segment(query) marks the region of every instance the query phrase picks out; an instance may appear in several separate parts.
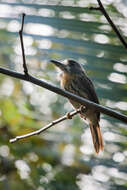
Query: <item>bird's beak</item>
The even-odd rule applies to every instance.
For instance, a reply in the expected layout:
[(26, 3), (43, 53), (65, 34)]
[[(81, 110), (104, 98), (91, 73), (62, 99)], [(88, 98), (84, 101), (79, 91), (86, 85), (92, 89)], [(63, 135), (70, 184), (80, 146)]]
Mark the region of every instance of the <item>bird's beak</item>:
[(66, 69), (66, 65), (58, 61), (54, 60), (50, 60), (51, 63), (52, 61), (52, 63), (63, 71), (64, 71), (68, 70)]

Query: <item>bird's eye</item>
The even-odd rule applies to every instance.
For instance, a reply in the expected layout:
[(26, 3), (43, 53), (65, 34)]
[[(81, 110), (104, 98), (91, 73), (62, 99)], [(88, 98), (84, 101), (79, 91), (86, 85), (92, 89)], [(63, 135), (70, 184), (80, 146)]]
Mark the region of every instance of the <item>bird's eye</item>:
[(75, 66), (75, 62), (74, 61), (70, 61), (70, 63), (68, 63), (72, 66)]

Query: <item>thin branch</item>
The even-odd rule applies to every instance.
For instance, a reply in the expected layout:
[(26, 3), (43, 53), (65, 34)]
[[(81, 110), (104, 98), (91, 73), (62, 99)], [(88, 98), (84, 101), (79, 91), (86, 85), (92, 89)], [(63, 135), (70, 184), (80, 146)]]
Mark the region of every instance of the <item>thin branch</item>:
[(82, 108), (81, 108), (76, 111), (71, 112), (58, 119), (54, 121), (53, 121), (44, 127), (40, 129), (30, 133), (25, 134), (25, 135), (17, 136), (14, 138), (9, 140), (11, 141), (8, 142), (13, 143), (19, 140), (30, 137), (36, 135), (38, 135), (46, 130), (59, 123), (63, 121), (68, 119), (72, 119), (73, 116), (77, 115), (77, 114), (82, 112)]
[(21, 28), (19, 32), (20, 39), (21, 45), (22, 54), (23, 62), (24, 74), (27, 75), (28, 75), (28, 70), (26, 64), (25, 53), (24, 48), (23, 37), (22, 32), (23, 34), (24, 22), (25, 15), (23, 12), (22, 17), (22, 23)]
[(106, 11), (102, 3), (101, 4), (101, 0), (97, 0), (99, 7), (90, 7), (91, 10), (100, 10), (107, 20), (111, 26), (112, 28), (115, 32), (118, 37), (126, 49), (127, 49), (127, 44), (123, 37), (113, 22)]
[(120, 113), (109, 108), (93, 102), (81, 97), (64, 90), (64, 89), (59, 88), (52, 84), (50, 84), (42, 80), (36, 78), (30, 75), (26, 75), (16, 72), (3, 68), (0, 68), (0, 73), (5, 74), (14, 78), (16, 78), (27, 81), (42, 87), (47, 89), (55, 93), (70, 99), (77, 102), (86, 107), (95, 109), (97, 111), (110, 116), (115, 118), (126, 123), (127, 123), (127, 116)]

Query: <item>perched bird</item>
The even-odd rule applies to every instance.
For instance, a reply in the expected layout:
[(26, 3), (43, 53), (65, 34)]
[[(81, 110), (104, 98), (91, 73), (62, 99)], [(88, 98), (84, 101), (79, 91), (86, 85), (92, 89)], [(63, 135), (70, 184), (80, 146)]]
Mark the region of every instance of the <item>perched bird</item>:
[[(61, 70), (61, 86), (66, 90), (81, 97), (85, 98), (98, 104), (99, 104), (99, 101), (97, 96), (92, 82), (88, 77), (85, 70), (83, 68), (79, 63), (74, 60), (70, 59), (60, 62), (55, 60), (51, 60), (51, 62)], [(86, 110), (80, 114), (81, 118), (82, 118), (85, 120), (86, 120), (90, 127), (93, 142), (96, 153), (99, 153), (99, 151), (103, 150), (104, 146), (99, 124), (100, 118), (100, 113), (95, 110), (92, 108), (86, 108)], [(75, 109), (79, 109), (81, 106), (81, 104), (70, 99), (69, 100)]]

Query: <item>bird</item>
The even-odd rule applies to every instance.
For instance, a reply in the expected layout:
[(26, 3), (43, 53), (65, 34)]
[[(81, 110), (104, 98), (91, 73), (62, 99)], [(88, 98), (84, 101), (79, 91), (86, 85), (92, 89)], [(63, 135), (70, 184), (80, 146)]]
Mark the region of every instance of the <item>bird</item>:
[[(97, 104), (99, 104), (99, 101), (93, 84), (91, 80), (87, 75), (86, 71), (81, 64), (76, 61), (72, 59), (67, 59), (63, 61), (51, 60), (51, 61), (55, 66), (59, 68), (61, 72), (60, 77), (60, 81), (61, 87), (70, 92), (74, 94), (87, 99)], [(80, 113), (80, 116), (83, 120), (89, 124), (92, 137), (92, 139), (95, 151), (97, 154), (104, 149), (104, 144), (103, 139), (102, 137), (99, 123), (100, 119), (100, 112), (90, 107), (86, 107), (86, 109)], [(82, 105), (79, 103), (70, 99), (69, 100), (72, 105), (76, 110), (79, 109)]]

